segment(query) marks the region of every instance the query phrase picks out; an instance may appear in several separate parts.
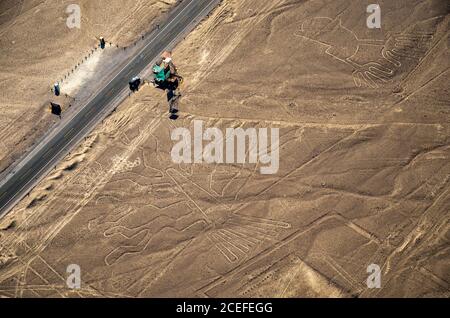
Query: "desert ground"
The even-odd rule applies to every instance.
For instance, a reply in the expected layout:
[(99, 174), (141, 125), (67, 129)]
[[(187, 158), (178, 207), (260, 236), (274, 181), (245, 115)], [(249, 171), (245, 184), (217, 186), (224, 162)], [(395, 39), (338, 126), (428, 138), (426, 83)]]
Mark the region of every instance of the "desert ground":
[[(0, 2), (0, 89), (1, 93), (0, 106), (0, 174), (4, 171), (28, 149), (33, 146), (48, 129), (55, 124), (55, 120), (47, 111), (51, 100), (59, 103), (66, 108), (73, 102), (74, 96), (72, 86), (77, 86), (84, 74), (73, 74), (72, 70), (83, 62), (95, 65), (100, 52), (90, 55), (88, 60), (84, 60), (98, 44), (99, 37), (104, 37), (107, 41), (120, 46), (120, 48), (128, 46), (140, 36), (143, 31), (150, 30), (159, 18), (170, 9), (176, 0), (159, 1), (155, 0), (108, 0), (92, 1), (86, 0), (78, 1), (60, 0), (56, 1), (42, 0), (5, 0)], [(79, 6), (81, 11), (81, 21), (80, 28), (70, 28), (65, 24), (69, 17), (68, 7), (76, 2)], [(72, 75), (67, 79), (72, 81), (66, 89), (67, 96), (62, 96), (55, 101), (51, 89), (55, 82), (63, 80), (67, 74)], [(74, 75), (79, 78), (74, 80)]]
[[(382, 29), (369, 29), (366, 25), (368, 1), (352, 0), (238, 0), (226, 0), (173, 50), (173, 58), (184, 80), (178, 120), (169, 119), (165, 93), (147, 85), (130, 97), (0, 222), (0, 295), (7, 297), (450, 297), (450, 214), (449, 5), (441, 0), (378, 1), (382, 11)], [(135, 40), (129, 18), (148, 25), (155, 17), (155, 10), (143, 6), (144, 1), (108, 1), (107, 11), (82, 0), (87, 28), (76, 33), (62, 32), (56, 40), (48, 38), (60, 12), (37, 1), (25, 1), (21, 9), (6, 0), (2, 5), (12, 7), (1, 18), (1, 58), (2, 164), (12, 159), (18, 141), (39, 132), (53, 118), (41, 112), (55, 78), (73, 65), (96, 42), (94, 34), (103, 33), (116, 44)], [(192, 129), (194, 120), (203, 120), (207, 127), (280, 128), (280, 166), (277, 174), (261, 175), (258, 164), (174, 164), (170, 155), (172, 147), (171, 132), (180, 127)], [(68, 289), (66, 268), (72, 263), (81, 266), (82, 289)], [(381, 288), (367, 288), (367, 267), (374, 263), (381, 267)], [(95, 16), (105, 14), (112, 19), (96, 25)], [(42, 26), (26, 34), (23, 28), (38, 22)], [(9, 82), (14, 76), (20, 83), (15, 89)], [(162, 12), (170, 5), (158, 2)], [(24, 43), (28, 37), (35, 48)], [(67, 2), (58, 2), (63, 9)]]

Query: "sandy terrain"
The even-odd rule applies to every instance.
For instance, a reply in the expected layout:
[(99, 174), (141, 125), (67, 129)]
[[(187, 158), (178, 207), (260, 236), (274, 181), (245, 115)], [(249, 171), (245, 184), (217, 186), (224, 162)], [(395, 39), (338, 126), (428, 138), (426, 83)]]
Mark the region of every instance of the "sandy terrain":
[(6, 0), (0, 2), (0, 89), (1, 93), (0, 110), (0, 174), (55, 123), (55, 119), (47, 112), (49, 100), (57, 101), (66, 108), (73, 102), (73, 86), (65, 91), (70, 97), (53, 98), (50, 90), (56, 81), (64, 80), (64, 76), (71, 74), (70, 79), (77, 84), (84, 74), (72, 74), (73, 69), (84, 62), (94, 65), (100, 52), (90, 55), (92, 50), (98, 45), (98, 39), (101, 35), (109, 42), (122, 47), (128, 46), (142, 33), (151, 30), (153, 22), (169, 9), (176, 0), (159, 1), (155, 0), (111, 0), (91, 1), (87, 0), (77, 1), (81, 10), (81, 28), (67, 28), (66, 21), (69, 16), (66, 12), (67, 7), (75, 2), (66, 0), (51, 1), (35, 0)]
[[(164, 297), (168, 296), (215, 297), (403, 297), (450, 297), (449, 209), (450, 203), (449, 9), (443, 0), (379, 1), (383, 15), (383, 29), (371, 30), (366, 27), (366, 1), (229, 0), (224, 3), (174, 50), (174, 59), (185, 79), (179, 119), (171, 122), (164, 94), (148, 85), (131, 97), (0, 223), (0, 295), (11, 297), (88, 297), (103, 296)], [(258, 165), (172, 164), (170, 132), (177, 127), (192, 128), (193, 120), (204, 120), (209, 127), (280, 127), (280, 170), (274, 175), (260, 175)], [(70, 263), (81, 266), (82, 289), (70, 291), (66, 285), (66, 268)], [(368, 265), (377, 263), (381, 268), (381, 289), (367, 289)], [(79, 42), (92, 43), (90, 37), (80, 35)], [(30, 69), (36, 67), (36, 61), (28, 61)]]

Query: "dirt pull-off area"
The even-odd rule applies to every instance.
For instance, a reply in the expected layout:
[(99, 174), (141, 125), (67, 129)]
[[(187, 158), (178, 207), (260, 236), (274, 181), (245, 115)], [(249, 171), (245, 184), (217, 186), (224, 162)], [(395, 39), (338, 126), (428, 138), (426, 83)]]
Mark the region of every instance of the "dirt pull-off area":
[[(176, 0), (163, 1), (151, 0), (125, 0), (75, 1), (79, 5), (81, 17), (80, 28), (75, 27), (66, 20), (72, 21), (74, 12), (72, 8), (74, 1), (12, 0), (0, 1), (0, 126), (0, 174), (18, 158), (42, 136), (57, 121), (48, 111), (50, 100), (57, 102), (66, 108), (73, 103), (73, 85), (81, 80), (76, 77), (86, 79), (87, 73), (77, 74), (76, 69), (83, 63), (95, 65), (101, 55), (100, 50), (92, 52), (99, 44), (99, 37), (103, 36), (108, 41), (107, 49), (112, 42), (113, 48), (130, 46), (143, 34), (151, 30), (156, 21), (175, 4)], [(63, 93), (70, 94), (56, 99), (51, 92), (54, 83), (62, 80), (67, 82), (62, 84)], [(65, 89), (66, 83), (70, 86)]]
[[(173, 58), (185, 80), (178, 121), (169, 120), (165, 94), (147, 85), (130, 98), (0, 223), (0, 295), (15, 297), (72, 296), (87, 297), (97, 296), (284, 297), (398, 297), (450, 296), (449, 212), (450, 204), (449, 9), (444, 0), (379, 1), (382, 12), (382, 30), (366, 28), (368, 1), (229, 0), (224, 3), (174, 50)], [(222, 129), (238, 127), (280, 128), (280, 168), (275, 175), (261, 175), (258, 164), (173, 164), (171, 132), (178, 127), (192, 129), (194, 120), (203, 120), (206, 126)], [(66, 268), (72, 263), (81, 266), (82, 289), (69, 290), (66, 285)], [(381, 288), (367, 288), (368, 268), (373, 263), (381, 268)]]

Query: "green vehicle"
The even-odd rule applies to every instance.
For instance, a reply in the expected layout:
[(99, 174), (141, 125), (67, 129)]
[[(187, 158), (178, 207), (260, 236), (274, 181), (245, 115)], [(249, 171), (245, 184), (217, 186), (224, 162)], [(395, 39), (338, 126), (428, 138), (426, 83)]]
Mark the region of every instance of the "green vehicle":
[(154, 78), (156, 82), (164, 82), (170, 78), (171, 74), (170, 67), (165, 68), (157, 64), (153, 66), (153, 70)]

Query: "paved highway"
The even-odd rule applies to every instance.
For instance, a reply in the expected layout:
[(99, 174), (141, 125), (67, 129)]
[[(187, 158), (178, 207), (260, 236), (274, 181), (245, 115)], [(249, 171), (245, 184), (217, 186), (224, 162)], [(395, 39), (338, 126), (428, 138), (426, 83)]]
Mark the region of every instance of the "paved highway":
[(78, 112), (52, 132), (51, 136), (43, 140), (21, 160), (19, 164), (0, 183), (0, 217), (4, 216), (9, 210), (31, 191), (34, 186), (51, 171), (57, 163), (87, 135), (93, 130), (95, 126), (127, 97), (128, 83), (132, 76), (146, 73), (149, 67), (162, 51), (172, 46), (195, 27), (221, 0), (184, 0), (170, 13), (165, 23), (160, 25), (160, 28), (145, 39), (146, 43), (122, 69), (118, 70), (96, 95), (79, 108)]

